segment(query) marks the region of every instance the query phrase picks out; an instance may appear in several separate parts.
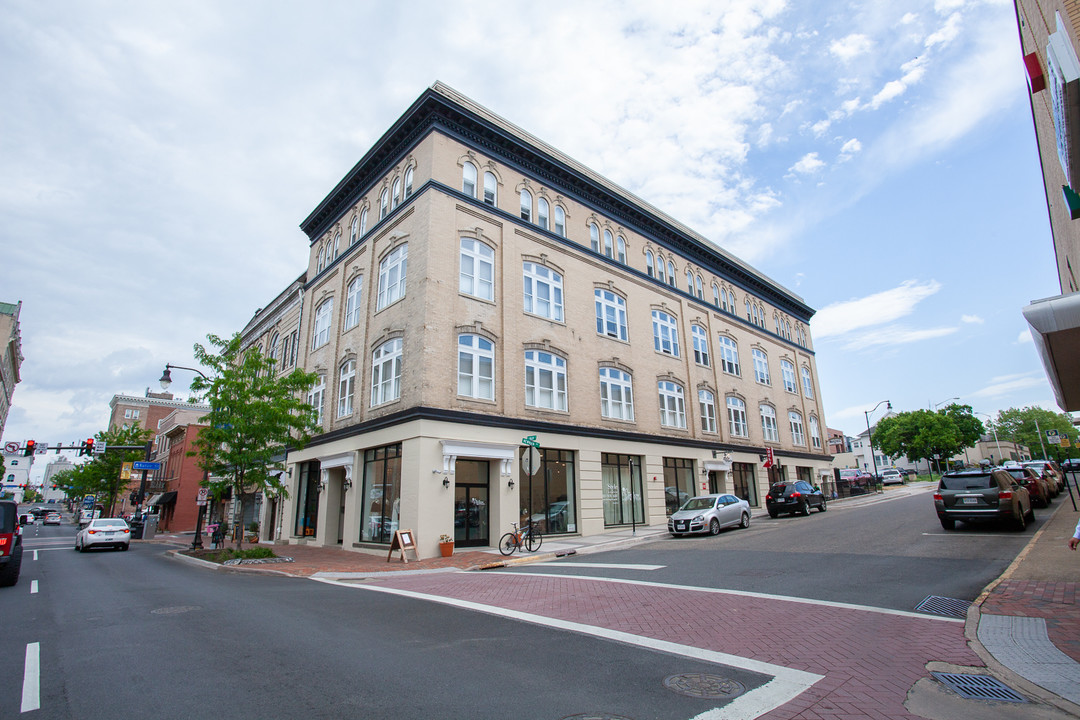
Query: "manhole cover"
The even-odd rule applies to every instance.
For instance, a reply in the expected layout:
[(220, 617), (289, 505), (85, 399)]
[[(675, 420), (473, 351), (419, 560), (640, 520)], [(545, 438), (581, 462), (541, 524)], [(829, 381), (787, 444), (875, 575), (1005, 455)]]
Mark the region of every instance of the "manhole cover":
[(719, 676), (702, 673), (689, 673), (668, 676), (663, 682), (665, 688), (674, 692), (691, 697), (714, 699), (731, 698), (737, 697), (745, 692), (745, 687), (739, 682)]
[(931, 672), (934, 677), (963, 697), (971, 699), (993, 700), (1017, 703), (1027, 703), (1026, 699), (992, 676)]
[(960, 618), (965, 618), (972, 602), (968, 601), (931, 595), (927, 597), (915, 607), (915, 611), (925, 612), (945, 616)]
[(625, 716), (605, 713), (585, 713), (583, 714), (577, 714), (561, 718), (561, 720), (633, 720)]
[(170, 607), (159, 608), (151, 611), (152, 614), (167, 615), (184, 613), (201, 609), (199, 606), (174, 606)]

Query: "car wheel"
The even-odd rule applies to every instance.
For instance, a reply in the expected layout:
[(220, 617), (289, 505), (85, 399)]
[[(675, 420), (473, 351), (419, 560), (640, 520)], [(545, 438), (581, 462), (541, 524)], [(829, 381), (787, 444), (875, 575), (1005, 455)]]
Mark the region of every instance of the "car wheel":
[(720, 525), (719, 521), (715, 518), (710, 521), (709, 530), (710, 534), (714, 536), (720, 534)]
[(768, 510), (768, 513), (771, 518), (776, 519), (778, 516), (778, 512), (774, 510)]
[(126, 543), (119, 547), (123, 551), (128, 551), (130, 546), (130, 545)]
[(827, 500), (823, 497), (822, 500), (821, 504), (819, 508), (820, 512), (826, 512), (827, 510)]
[(800, 511), (802, 515), (806, 516), (810, 516), (810, 505), (808, 500), (804, 500), (801, 507)]
[(681, 534), (675, 533), (671, 533), (671, 536), (674, 538), (680, 538), (681, 536)]
[(744, 512), (741, 518), (740, 527), (744, 529), (748, 528), (750, 525), (750, 517), (749, 513)]
[(1027, 521), (1029, 524), (1034, 522), (1035, 520), (1034, 510), (1029, 508), (1029, 510), (1027, 514)]
[(940, 523), (943, 529), (953, 531), (951, 530), (955, 530), (955, 525), (956, 521), (951, 518), (939, 518)]
[(1014, 528), (1018, 531), (1022, 531), (1026, 530), (1027, 524), (1027, 514), (1022, 512), (1015, 520)]

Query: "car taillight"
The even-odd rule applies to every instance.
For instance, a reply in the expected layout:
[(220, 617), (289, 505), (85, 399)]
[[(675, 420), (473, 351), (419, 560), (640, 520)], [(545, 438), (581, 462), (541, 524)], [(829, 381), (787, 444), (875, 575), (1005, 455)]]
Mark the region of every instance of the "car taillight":
[(130, 531), (130, 529), (129, 528), (125, 528), (121, 531), (124, 533), (129, 533)]
[(1013, 496), (1012, 491), (1003, 491), (999, 493), (999, 500), (1011, 500)]
[(943, 496), (939, 493), (934, 493), (932, 498), (936, 501), (940, 501), (943, 500)]
[(790, 497), (794, 499), (797, 499), (801, 497), (801, 493), (799, 492), (793, 492)]
[(9, 536), (7, 535), (0, 535), (0, 548), (4, 547), (8, 544), (9, 540)]
[(88, 534), (95, 534), (100, 531), (91, 529), (92, 530), (88, 530)]
[(774, 499), (772, 498), (774, 497), (770, 494), (767, 494), (766, 497), (766, 501)]

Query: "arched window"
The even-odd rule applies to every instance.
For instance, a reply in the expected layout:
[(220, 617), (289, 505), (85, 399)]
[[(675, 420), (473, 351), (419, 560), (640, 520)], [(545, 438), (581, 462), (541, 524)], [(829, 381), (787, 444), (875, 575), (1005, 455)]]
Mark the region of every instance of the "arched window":
[(789, 421), (792, 437), (793, 444), (801, 446), (805, 446), (806, 442), (802, 418), (801, 414), (795, 411), (789, 411)]
[(821, 449), (821, 439), (819, 425), (817, 418), (812, 415), (809, 418), (809, 428), (812, 446), (814, 449)]
[(350, 247), (356, 243), (359, 238), (359, 232), (360, 220), (359, 216), (354, 216), (350, 228), (350, 239), (349, 243)]
[(380, 221), (387, 216), (389, 208), (389, 189), (384, 188), (380, 195), (380, 206), (379, 215)]
[(334, 237), (333, 246), (333, 255), (332, 259), (336, 259), (339, 254), (341, 236), (341, 232), (337, 232)]
[(625, 264), (626, 262), (626, 243), (624, 238), (620, 235), (616, 239), (616, 258), (620, 263)]
[(497, 206), (497, 180), (494, 174), (490, 172), (485, 172), (484, 177), (484, 189), (483, 202), (491, 206)]
[(532, 194), (526, 189), (522, 189), (520, 193), (520, 215), (522, 219), (528, 222), (531, 222), (532, 216)]
[(411, 166), (406, 169), (404, 176), (404, 199), (408, 199), (412, 195), (413, 191), (414, 168)]
[(744, 401), (737, 397), (729, 396), (727, 402), (729, 425), (729, 431), (732, 436), (741, 437), (748, 437), (748, 429)]
[(694, 295), (694, 277), (693, 272), (688, 268), (686, 272), (687, 287), (687, 291), (690, 295)]
[(565, 238), (566, 235), (565, 228), (565, 210), (560, 206), (556, 204), (554, 212), (554, 233)]
[(371, 407), (396, 400), (400, 397), (401, 368), (402, 354), (402, 338), (395, 338), (388, 341), (375, 350), (372, 359)]
[(594, 292), (597, 334), (625, 341), (627, 340), (627, 325), (626, 304), (623, 298), (608, 290), (597, 288)]
[(379, 280), (376, 310), (380, 310), (405, 296), (406, 284), (408, 245), (404, 244), (391, 251), (380, 263)]
[(668, 277), (668, 284), (672, 287), (676, 287), (676, 271), (673, 262), (669, 260), (667, 263)]
[(540, 316), (558, 322), (563, 321), (563, 279), (559, 273), (541, 264), (529, 262), (523, 262), (524, 305), (523, 309), (527, 313)]
[(712, 285), (712, 289), (714, 300), (714, 307), (721, 308), (720, 291), (717, 285), (714, 282)]
[(459, 292), (488, 300), (493, 300), (493, 267), (494, 251), (490, 247), (474, 238), (461, 238), (460, 246), (459, 275)]
[(811, 372), (808, 366), (803, 365), (800, 369), (801, 371), (801, 377), (804, 396), (808, 399), (814, 399), (813, 383), (812, 380)]
[(463, 193), (475, 199), (477, 191), (477, 168), (470, 162), (463, 163), (463, 184), (462, 189)]
[(648, 276), (653, 277), (655, 273), (654, 264), (654, 260), (653, 255), (651, 251), (646, 251), (645, 256), (646, 264), (646, 268)]
[(391, 209), (395, 209), (399, 206), (401, 199), (401, 178), (395, 178), (393, 182), (392, 201)]
[(752, 351), (755, 379), (759, 383), (765, 385), (771, 385), (771, 380), (769, 371), (767, 354), (762, 349), (754, 348)]
[(683, 388), (676, 383), (668, 381), (658, 381), (659, 402), (661, 416), (660, 420), (662, 426), (686, 429), (685, 405)]
[(346, 305), (344, 323), (345, 330), (355, 327), (359, 323), (361, 303), (362, 276), (358, 276), (349, 283), (347, 288)]
[(492, 342), (481, 336), (473, 334), (460, 334), (458, 341), (458, 395), (475, 399), (494, 400), (494, 347)]
[(606, 228), (603, 233), (604, 243), (603, 254), (610, 258), (614, 258), (614, 252), (613, 237), (610, 231), (609, 232)]
[(600, 251), (600, 237), (598, 228), (595, 224), (591, 223), (589, 225), (590, 243), (593, 251), (599, 253)]
[(366, 233), (367, 227), (368, 209), (365, 207), (361, 212), (360, 216), (359, 227), (359, 237), (363, 237)]
[(278, 364), (278, 357), (280, 341), (280, 337), (278, 333), (274, 332), (269, 343), (266, 356), (269, 360), (273, 361), (276, 367), (281, 368)]
[(734, 375), (741, 375), (741, 370), (739, 360), (737, 343), (734, 340), (726, 336), (719, 336), (721, 368), (724, 372)]
[(766, 442), (779, 442), (779, 438), (778, 429), (775, 411), (772, 406), (763, 404), (759, 407), (761, 418), (763, 437)]
[(544, 230), (549, 230), (549, 202), (544, 198), (540, 196), (537, 200), (537, 223), (540, 228)]
[(662, 283), (666, 283), (665, 262), (662, 256), (658, 254), (657, 257), (657, 279)]
[(338, 417), (343, 417), (352, 414), (353, 408), (353, 401), (355, 374), (355, 361), (350, 359), (341, 365), (339, 376), (338, 401)]
[(695, 362), (706, 367), (710, 365), (709, 352), (709, 346), (707, 334), (704, 328), (696, 324), (692, 324), (692, 340)]
[(324, 244), (320, 243), (317, 248), (317, 268), (316, 272), (321, 272), (324, 266)]
[(676, 319), (669, 314), (660, 310), (652, 310), (652, 321), (654, 340), (654, 349), (658, 352), (679, 357), (679, 345)]
[(798, 391), (794, 366), (789, 360), (781, 360), (782, 377), (785, 390), (791, 393), (797, 393)]
[(525, 405), (544, 409), (566, 411), (567, 405), (566, 359), (552, 353), (536, 350), (527, 350), (525, 354)]
[(699, 412), (701, 420), (701, 428), (703, 432), (712, 433), (717, 433), (716, 417), (715, 398), (713, 393), (706, 389), (699, 389), (698, 393), (699, 407)]
[(327, 299), (316, 308), (312, 336), (312, 349), (316, 349), (328, 343), (329, 341), (331, 318), (333, 311), (333, 297)]
[(696, 296), (699, 300), (703, 300), (703, 288), (702, 279), (700, 275), (695, 276), (695, 287), (694, 291)]
[(601, 367), (599, 371), (601, 404), (601, 415), (605, 418), (628, 421), (634, 421), (632, 385), (631, 375), (615, 368), (607, 367)]
[(326, 386), (326, 377), (324, 373), (317, 376), (316, 383), (309, 392), (307, 401), (315, 413), (315, 424), (321, 427), (323, 423), (323, 412), (324, 398)]

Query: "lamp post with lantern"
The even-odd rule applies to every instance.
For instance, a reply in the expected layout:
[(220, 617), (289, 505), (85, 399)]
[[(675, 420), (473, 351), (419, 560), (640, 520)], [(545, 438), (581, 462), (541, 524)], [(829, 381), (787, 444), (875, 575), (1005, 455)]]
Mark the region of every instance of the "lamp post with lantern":
[[(201, 536), (206, 506), (206, 501), (200, 492), (200, 500), (198, 500), (198, 507), (197, 522), (194, 539), (191, 546), (192, 550), (204, 549)], [(172, 382), (171, 373), (171, 369), (182, 369), (191, 371), (197, 373), (205, 379), (210, 380), (210, 378), (201, 371), (197, 369), (183, 366), (177, 366), (167, 363), (162, 376), (159, 381), (160, 385), (163, 390), (167, 390)], [(208, 471), (204, 470), (203, 488), (208, 479)], [(140, 489), (140, 496), (141, 498), (142, 489)]]

